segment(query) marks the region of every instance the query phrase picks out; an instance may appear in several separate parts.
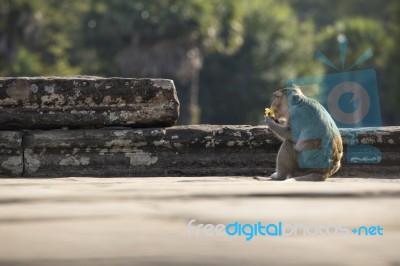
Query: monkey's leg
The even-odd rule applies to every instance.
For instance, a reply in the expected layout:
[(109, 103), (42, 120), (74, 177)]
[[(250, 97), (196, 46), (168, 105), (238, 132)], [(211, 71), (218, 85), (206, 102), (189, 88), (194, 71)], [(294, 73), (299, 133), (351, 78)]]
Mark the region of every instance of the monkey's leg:
[(284, 180), (290, 177), (291, 177), (298, 167), (297, 162), (297, 153), (294, 149), (293, 145), (294, 144), (289, 141), (284, 141), (281, 146), (277, 156), (276, 165), (276, 171), (275, 173), (271, 175), (271, 179), (278, 180)]

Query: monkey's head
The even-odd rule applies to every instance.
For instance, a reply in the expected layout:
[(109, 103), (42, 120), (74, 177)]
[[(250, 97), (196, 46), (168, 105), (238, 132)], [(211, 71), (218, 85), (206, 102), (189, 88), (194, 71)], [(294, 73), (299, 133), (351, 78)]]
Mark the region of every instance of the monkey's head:
[(297, 98), (297, 99), (304, 95), (299, 87), (292, 87), (276, 91), (273, 93), (274, 97), (275, 97), (271, 105), (271, 108), (274, 112), (277, 119), (287, 118), (289, 109), (289, 100), (293, 105), (293, 101)]

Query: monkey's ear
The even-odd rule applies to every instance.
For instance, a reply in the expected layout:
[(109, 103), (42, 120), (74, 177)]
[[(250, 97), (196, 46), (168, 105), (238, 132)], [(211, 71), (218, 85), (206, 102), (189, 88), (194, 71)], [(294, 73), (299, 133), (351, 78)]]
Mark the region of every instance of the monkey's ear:
[(296, 105), (300, 103), (300, 100), (301, 96), (297, 93), (294, 91), (289, 95), (288, 100), (289, 104), (292, 105)]
[(273, 94), (275, 97), (279, 97), (283, 95), (284, 94), (280, 91), (277, 91), (273, 92)]

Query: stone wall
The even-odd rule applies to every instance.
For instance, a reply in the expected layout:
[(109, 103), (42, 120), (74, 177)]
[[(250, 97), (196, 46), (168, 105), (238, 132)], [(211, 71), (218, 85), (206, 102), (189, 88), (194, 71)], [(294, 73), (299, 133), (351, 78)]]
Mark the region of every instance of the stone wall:
[[(264, 126), (229, 126), (219, 125), (173, 126), (179, 115), (179, 104), (173, 80), (84, 77), (47, 77), (23, 78), (0, 78), (0, 141), (0, 177), (46, 177), (79, 176), (113, 177), (122, 176), (160, 176), (239, 175), (260, 175), (267, 176), (274, 172), (276, 155), (281, 142)], [(400, 172), (400, 127), (385, 127), (380, 129), (345, 129), (341, 131), (347, 153), (343, 159), (343, 166), (338, 175), (343, 176), (365, 173), (383, 176), (396, 175)], [(359, 145), (368, 145), (373, 146), (372, 150)]]
[[(93, 129), (13, 131), (2, 131), (0, 135), (1, 140), (0, 153), (0, 175), (7, 176), (43, 177), (82, 176), (114, 177), (119, 176), (166, 176), (237, 175), (269, 175), (274, 171), (276, 154), (281, 142), (273, 136), (265, 126), (243, 126), (199, 125), (197, 126), (182, 126), (151, 128), (115, 128)], [(385, 127), (375, 131), (369, 129), (345, 130), (341, 131), (345, 144), (345, 152), (349, 142), (373, 146), (381, 151), (382, 157), (380, 163), (348, 163), (345, 155), (342, 161), (344, 165), (337, 175), (344, 176), (353, 176), (363, 173), (386, 176), (399, 174), (400, 168), (400, 127)]]

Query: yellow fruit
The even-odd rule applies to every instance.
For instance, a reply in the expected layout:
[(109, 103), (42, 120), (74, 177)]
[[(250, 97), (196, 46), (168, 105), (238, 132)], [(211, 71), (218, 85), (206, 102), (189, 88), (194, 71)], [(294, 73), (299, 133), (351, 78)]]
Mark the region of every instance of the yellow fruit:
[(275, 114), (273, 110), (269, 108), (265, 108), (265, 115), (273, 118), (275, 117)]

